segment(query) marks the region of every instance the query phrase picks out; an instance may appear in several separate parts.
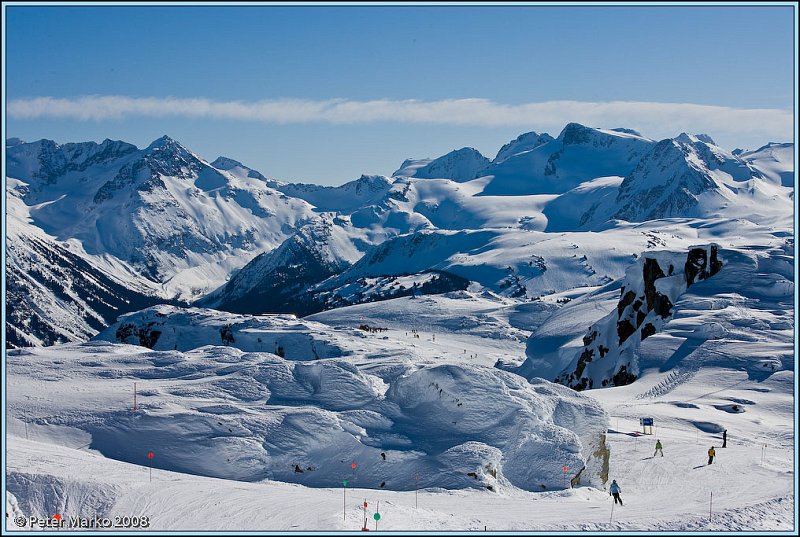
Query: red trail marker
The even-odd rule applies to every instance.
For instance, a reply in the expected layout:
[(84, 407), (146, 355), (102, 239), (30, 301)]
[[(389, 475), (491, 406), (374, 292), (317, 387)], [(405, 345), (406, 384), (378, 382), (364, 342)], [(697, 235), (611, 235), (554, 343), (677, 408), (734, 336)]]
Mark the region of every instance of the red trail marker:
[(151, 483), (152, 481), (152, 459), (154, 458), (154, 454), (153, 452), (149, 452), (147, 455), (148, 458), (150, 462), (149, 473), (149, 477)]

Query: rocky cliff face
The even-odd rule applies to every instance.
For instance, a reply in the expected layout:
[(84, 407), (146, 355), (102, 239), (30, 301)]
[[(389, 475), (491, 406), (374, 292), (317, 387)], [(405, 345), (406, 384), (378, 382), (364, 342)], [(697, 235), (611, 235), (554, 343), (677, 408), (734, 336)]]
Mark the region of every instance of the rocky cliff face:
[(616, 309), (590, 327), (583, 339), (583, 347), (576, 359), (554, 380), (578, 390), (629, 384), (636, 379), (639, 373), (636, 351), (640, 342), (656, 333), (673, 314), (673, 305), (679, 296), (693, 284), (716, 274), (723, 266), (716, 244), (694, 247), (687, 252), (649, 252), (627, 272)]

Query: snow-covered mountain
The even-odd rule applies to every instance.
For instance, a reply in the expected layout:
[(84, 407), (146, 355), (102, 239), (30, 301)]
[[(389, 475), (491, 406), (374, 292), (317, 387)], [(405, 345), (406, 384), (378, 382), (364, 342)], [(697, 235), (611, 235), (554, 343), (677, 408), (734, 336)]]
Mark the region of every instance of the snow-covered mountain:
[(161, 301), (152, 295), (152, 290), (137, 284), (136, 279), (122, 279), (91, 263), (84, 257), (31, 224), (27, 206), (20, 200), (28, 185), (9, 178), (5, 209), (7, 217), (6, 254), (6, 346), (13, 347), (46, 345), (87, 340), (97, 332), (116, 320), (118, 314), (143, 308)]
[[(502, 147), (492, 162), (468, 147), (435, 159), (409, 160), (391, 177), (366, 175), (336, 188), (275, 181), (235, 160), (223, 156), (209, 163), (166, 136), (143, 149), (121, 142), (71, 144), (7, 142), (9, 175), (25, 183), (17, 194), (31, 222), (57, 246), (65, 248), (130, 290), (165, 299), (177, 298), (238, 312), (293, 312), (301, 314), (373, 300), (467, 289), (474, 284), (504, 296), (531, 299), (604, 284), (622, 277), (634, 256), (656, 245), (682, 249), (696, 241), (704, 220), (718, 220), (789, 229), (793, 213), (793, 144), (770, 144), (756, 151), (731, 153), (715, 145), (710, 136), (685, 134), (658, 143), (630, 129), (596, 129), (572, 123), (556, 137), (529, 131)], [(738, 245), (747, 241), (731, 230), (725, 234)]]
[(620, 185), (616, 201), (618, 209), (612, 217), (630, 221), (641, 221), (680, 216), (708, 216), (733, 201), (736, 196), (744, 194), (757, 195), (769, 189), (769, 196), (774, 191), (764, 179), (763, 174), (749, 163), (708, 142), (710, 138), (701, 139), (684, 133), (676, 138), (659, 142), (650, 153), (644, 156)]
[(198, 305), (243, 313), (285, 312), (303, 315), (325, 308), (315, 304), (313, 299), (307, 294), (309, 287), (343, 271), (362, 256), (342, 227), (324, 217), (304, 226), (277, 248), (259, 255), (239, 271), (222, 287), (198, 301)]
[(245, 176), (251, 178), (260, 179), (267, 182), (269, 180), (259, 172), (246, 166), (240, 162), (230, 158), (222, 156), (220, 156), (211, 163), (210, 165), (216, 169), (230, 172), (238, 176)]
[(375, 175), (363, 175), (358, 179), (337, 187), (322, 186), (298, 183), (291, 183), (269, 182), (270, 186), (282, 192), (288, 196), (303, 199), (321, 211), (334, 211), (346, 213), (364, 206), (379, 202), (388, 192), (391, 188), (393, 181), (383, 176)]
[(459, 182), (465, 182), (477, 178), (484, 169), (489, 165), (491, 161), (474, 148), (464, 147), (435, 159), (407, 160), (391, 176), (396, 177), (411, 177), (433, 179), (449, 179)]
[(598, 177), (627, 175), (644, 155), (650, 151), (655, 142), (632, 131), (624, 129), (595, 129), (572, 122), (564, 128), (557, 138), (497, 161), (480, 173), (493, 177), (482, 194), (507, 196), (531, 194), (562, 194), (584, 182)]
[(8, 176), (24, 181), (29, 186), (22, 199), (29, 207), (34, 224), (61, 241), (77, 241), (88, 255), (123, 263), (146, 279), (163, 287), (162, 296), (196, 297), (216, 288), (231, 271), (262, 251), (273, 248), (282, 242), (301, 224), (313, 216), (312, 207), (304, 201), (290, 198), (268, 187), (260, 177), (229, 161), (222, 161), (223, 169), (217, 169), (166, 135), (141, 150), (129, 144), (107, 140), (102, 143), (60, 144), (45, 140), (8, 147)]
[(787, 187), (794, 187), (795, 182), (794, 167), (794, 144), (790, 143), (770, 143), (754, 151), (742, 152), (737, 156), (755, 167), (766, 177), (775, 183)]
[(539, 134), (533, 131), (521, 135), (514, 140), (501, 147), (494, 159), (493, 163), (497, 164), (512, 156), (529, 151), (545, 143), (553, 141), (553, 137), (546, 133)]

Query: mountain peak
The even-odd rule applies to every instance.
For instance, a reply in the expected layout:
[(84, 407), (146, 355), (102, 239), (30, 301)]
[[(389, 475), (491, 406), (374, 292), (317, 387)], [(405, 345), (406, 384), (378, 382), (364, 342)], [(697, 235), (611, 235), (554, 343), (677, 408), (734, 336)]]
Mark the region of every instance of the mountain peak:
[(157, 150), (167, 148), (182, 147), (181, 144), (165, 134), (159, 138), (153, 141), (147, 148), (147, 150)]
[(236, 167), (240, 167), (245, 168), (244, 164), (234, 159), (224, 156), (220, 156), (209, 164), (215, 168), (223, 170), (228, 170)]
[(502, 146), (498, 152), (493, 162), (498, 163), (512, 156), (535, 148), (545, 143), (552, 141), (553, 137), (546, 133), (539, 133), (532, 131), (520, 135), (514, 140)]
[(675, 138), (675, 140), (684, 143), (694, 143), (701, 142), (712, 145), (717, 145), (714, 141), (709, 135), (705, 134), (689, 134), (684, 132)]
[[(490, 164), (490, 160), (484, 156), (476, 149), (469, 147), (462, 147), (430, 161), (421, 166), (416, 166), (408, 161), (404, 162), (404, 166), (392, 176), (400, 175), (402, 170), (402, 176), (430, 179), (449, 179), (459, 182), (466, 182), (478, 177), (479, 172)], [(404, 174), (410, 172), (409, 176)], [(426, 161), (419, 161), (420, 164)]]
[(211, 166), (219, 170), (229, 171), (238, 168), (247, 172), (247, 177), (258, 179), (265, 181), (268, 179), (259, 172), (249, 167), (234, 159), (224, 156), (220, 156), (211, 163)]
[(581, 143), (585, 143), (588, 139), (589, 133), (596, 130), (575, 122), (572, 122), (567, 124), (559, 135), (558, 138), (566, 145)]

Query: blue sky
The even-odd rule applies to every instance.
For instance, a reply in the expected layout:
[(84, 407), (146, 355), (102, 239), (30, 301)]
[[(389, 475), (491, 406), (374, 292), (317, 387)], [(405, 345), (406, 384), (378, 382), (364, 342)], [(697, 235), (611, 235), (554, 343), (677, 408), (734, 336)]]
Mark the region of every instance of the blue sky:
[(531, 129), (556, 135), (569, 120), (600, 127), (630, 127), (656, 139), (688, 132), (707, 132), (725, 147), (757, 147), (769, 141), (791, 141), (794, 92), (794, 12), (792, 6), (662, 6), (300, 6), (247, 6), (6, 6), (6, 55), (7, 135), (29, 140), (48, 138), (61, 142), (120, 138), (141, 146), (166, 133), (209, 160), (221, 154), (241, 161), (275, 178), (337, 185), (365, 173), (391, 174), (406, 157), (434, 157), (470, 145), (492, 158), (502, 144)]

